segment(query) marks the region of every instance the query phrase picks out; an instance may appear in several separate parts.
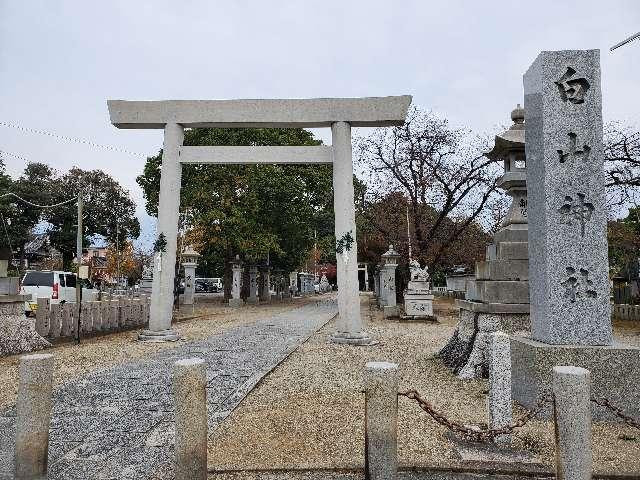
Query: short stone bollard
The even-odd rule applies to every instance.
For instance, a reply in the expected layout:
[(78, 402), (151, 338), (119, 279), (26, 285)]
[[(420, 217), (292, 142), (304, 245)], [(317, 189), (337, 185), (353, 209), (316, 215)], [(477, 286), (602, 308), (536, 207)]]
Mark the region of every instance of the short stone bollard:
[(19, 383), (17, 403), (15, 449), (14, 472), (16, 480), (21, 480), (46, 478), (49, 440), (49, 435), (52, 401), (52, 386), (54, 359), (52, 354), (34, 354), (20, 357), (19, 372)]
[(397, 428), (398, 406), (398, 364), (386, 362), (367, 362), (365, 372), (365, 451), (367, 457), (365, 463), (367, 471), (365, 475), (372, 480), (395, 480), (397, 475)]
[(592, 476), (592, 437), (591, 432), (592, 426), (590, 394), (590, 372), (583, 368), (571, 366), (555, 366), (553, 370), (553, 392), (555, 397), (554, 412), (556, 435), (556, 478), (564, 480), (590, 480)]
[(204, 359), (185, 359), (175, 362), (173, 373), (173, 384), (176, 408), (175, 439), (175, 451), (176, 457), (175, 478), (187, 480), (207, 480), (207, 427), (206, 382), (206, 371)]
[[(487, 401), (488, 419), (489, 429), (501, 428), (510, 425), (513, 419), (513, 410), (511, 388), (511, 362), (510, 337), (503, 332), (496, 332), (489, 335), (489, 393)], [(501, 435), (495, 438), (496, 443), (507, 444), (511, 442), (511, 435)]]

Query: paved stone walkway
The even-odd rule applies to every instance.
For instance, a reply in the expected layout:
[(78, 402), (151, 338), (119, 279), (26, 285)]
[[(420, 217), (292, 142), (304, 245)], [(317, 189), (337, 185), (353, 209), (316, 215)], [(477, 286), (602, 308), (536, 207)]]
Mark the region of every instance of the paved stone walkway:
[[(172, 478), (174, 408), (171, 387), (171, 366), (177, 359), (192, 357), (202, 357), (207, 363), (207, 382), (209, 431), (222, 422), (262, 378), (337, 313), (335, 301), (323, 300), (244, 326), (234, 327), (220, 334), (165, 350), (151, 357), (95, 372), (65, 384), (54, 392), (49, 455), (49, 480), (94, 479), (131, 479)], [(15, 415), (15, 407), (0, 412), (0, 480), (11, 479)]]

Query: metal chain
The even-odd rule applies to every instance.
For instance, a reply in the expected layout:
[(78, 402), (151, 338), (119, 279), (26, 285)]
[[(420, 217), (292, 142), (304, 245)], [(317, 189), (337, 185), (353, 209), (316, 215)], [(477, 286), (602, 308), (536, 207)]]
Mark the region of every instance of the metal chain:
[(613, 405), (608, 398), (600, 398), (592, 397), (590, 401), (611, 411), (614, 415), (621, 419), (628, 425), (632, 427), (640, 430), (640, 421), (636, 420), (630, 416), (626, 415), (622, 409)]
[(458, 422), (447, 418), (444, 414), (438, 411), (427, 401), (421, 397), (418, 391), (414, 390), (407, 390), (409, 391), (399, 392), (397, 396), (403, 396), (416, 401), (422, 410), (427, 413), (439, 424), (468, 440), (476, 442), (486, 442), (491, 441), (496, 437), (503, 435), (511, 434), (516, 428), (520, 428), (527, 424), (530, 420), (539, 414), (549, 403), (553, 403), (553, 395), (545, 395), (538, 400), (533, 408), (510, 424), (499, 428), (489, 429), (480, 429), (469, 427)]

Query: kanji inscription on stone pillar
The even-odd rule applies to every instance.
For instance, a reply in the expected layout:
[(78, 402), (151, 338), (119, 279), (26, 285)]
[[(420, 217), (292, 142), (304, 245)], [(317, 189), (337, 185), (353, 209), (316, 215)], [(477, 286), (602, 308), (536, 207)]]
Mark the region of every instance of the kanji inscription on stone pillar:
[(610, 316), (605, 196), (602, 143), (602, 123), (599, 50), (547, 52), (540, 54), (524, 76), (526, 118), (527, 122), (526, 152), (528, 176), (529, 264), (532, 338), (548, 344), (607, 345), (612, 341)]

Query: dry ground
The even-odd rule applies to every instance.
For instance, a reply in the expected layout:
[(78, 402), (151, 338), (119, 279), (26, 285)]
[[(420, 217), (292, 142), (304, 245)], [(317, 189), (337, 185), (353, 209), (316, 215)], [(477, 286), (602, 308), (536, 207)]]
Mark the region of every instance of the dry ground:
[[(189, 307), (181, 306), (181, 310), (174, 315), (177, 320), (173, 327), (181, 334), (181, 341), (169, 343), (143, 343), (135, 341), (141, 329), (130, 330), (83, 339), (79, 346), (70, 341), (59, 343), (44, 351), (55, 355), (54, 384), (58, 385), (89, 372), (123, 363), (133, 359), (149, 355), (164, 349), (174, 348), (186, 341), (202, 339), (223, 331), (228, 327), (253, 322), (258, 319), (271, 316), (316, 299), (312, 298), (298, 299), (285, 303), (274, 303), (256, 306), (247, 306), (241, 309), (234, 309), (224, 305), (220, 301), (208, 302), (202, 298), (193, 310)], [(0, 408), (15, 404), (17, 395), (19, 355), (0, 358)]]
[[(209, 446), (209, 468), (217, 470), (320, 468), (362, 468), (364, 455), (362, 373), (366, 362), (376, 360), (394, 361), (400, 365), (401, 373), (400, 389), (416, 388), (441, 411), (463, 423), (485, 423), (486, 380), (463, 381), (453, 376), (434, 355), (454, 331), (456, 316), (451, 302), (439, 299), (436, 313), (442, 321), (438, 324), (412, 323), (383, 320), (379, 311), (371, 308), (367, 297), (363, 297), (362, 313), (369, 323), (368, 330), (381, 344), (371, 347), (355, 347), (332, 344), (328, 340), (335, 327), (333, 321), (312, 337), (262, 381), (214, 434)], [(405, 398), (399, 398), (399, 457), (401, 466), (462, 466), (443, 427), (439, 426)], [(594, 426), (594, 456), (596, 472), (640, 472), (640, 431), (618, 425), (597, 422)], [(554, 437), (551, 422), (533, 421), (514, 436), (514, 445), (530, 452), (546, 465), (552, 466)], [(616, 333), (628, 342), (640, 343), (640, 324), (615, 321)], [(211, 478), (253, 479), (249, 472), (245, 475), (211, 474)]]

